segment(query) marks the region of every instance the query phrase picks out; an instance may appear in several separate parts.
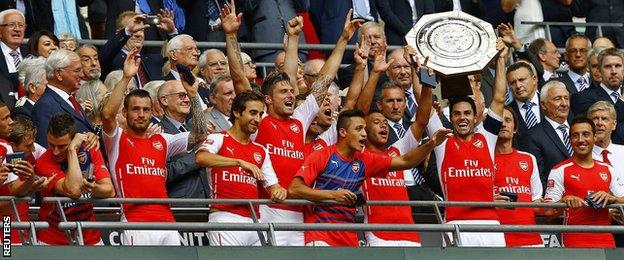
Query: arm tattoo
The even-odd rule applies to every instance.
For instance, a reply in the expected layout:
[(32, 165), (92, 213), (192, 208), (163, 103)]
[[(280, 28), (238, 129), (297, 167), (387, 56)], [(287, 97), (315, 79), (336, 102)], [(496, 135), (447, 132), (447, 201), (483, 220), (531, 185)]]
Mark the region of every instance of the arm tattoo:
[(238, 63), (240, 68), (243, 69), (243, 65), (244, 65), (242, 60), (241, 53), (240, 45), (237, 40), (237, 37), (234, 35), (227, 35), (228, 39), (231, 41), (233, 50), (235, 54), (235, 57)]
[(329, 76), (325, 75), (323, 75), (313, 83), (311, 89), (311, 94), (314, 95), (316, 101), (319, 107), (322, 103), (326, 96), (327, 92), (328, 89), (332, 82), (332, 80)]
[(205, 140), (209, 133), (208, 126), (208, 122), (203, 112), (202, 107), (200, 102), (202, 102), (198, 94), (198, 96), (190, 99), (191, 106), (190, 110), (192, 114), (191, 124), (193, 126), (189, 135), (188, 138), (187, 148), (191, 148), (195, 149)]

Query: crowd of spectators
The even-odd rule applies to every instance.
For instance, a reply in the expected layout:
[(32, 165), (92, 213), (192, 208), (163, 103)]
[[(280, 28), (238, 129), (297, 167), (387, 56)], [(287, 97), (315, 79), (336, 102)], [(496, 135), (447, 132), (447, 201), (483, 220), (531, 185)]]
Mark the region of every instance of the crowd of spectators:
[[(211, 205), (210, 223), (253, 223), (253, 213), (266, 223), (354, 223), (356, 207), (366, 200), (444, 200), (453, 201), (564, 202), (567, 209), (447, 207), (443, 221), (450, 224), (533, 225), (537, 214), (555, 219), (563, 214), (567, 225), (596, 225), (623, 224), (620, 211), (603, 208), (608, 204), (624, 202), (624, 140), (623, 53), (616, 48), (624, 45), (621, 28), (605, 29), (605, 37), (596, 38), (592, 29), (584, 35), (573, 32), (574, 28), (551, 28), (552, 40), (545, 39), (543, 30), (517, 23), (527, 18), (569, 22), (573, 15), (587, 17), (588, 22), (622, 22), (612, 14), (624, 6), (613, 1), (553, 0), (447, 1), (287, 1), (51, 1), (47, 6), (28, 1), (7, 1), (0, 13), (0, 121), (1, 195), (84, 198), (167, 198), (270, 199), (277, 203), (257, 206), (253, 212), (241, 205)], [(471, 96), (452, 96), (446, 104), (433, 95), (432, 86), (419, 80), (421, 70), (432, 75), (433, 71), (414, 59), (417, 53), (402, 37), (425, 14), (459, 9), (489, 21), (499, 30), (496, 46), (499, 53), (482, 72), (469, 77)], [(37, 231), (38, 244), (57, 245), (68, 244), (66, 233), (57, 228), (60, 221), (95, 221), (92, 203), (65, 203), (59, 206), (43, 203), (37, 219), (50, 222), (50, 228)], [(283, 246), (357, 246), (356, 233), (343, 231), (275, 231), (275, 244)], [(461, 233), (462, 246), (543, 246), (538, 233), (465, 233)], [(168, 204), (125, 204), (121, 206), (122, 222), (176, 222)], [(121, 239), (123, 245), (180, 245), (178, 232), (162, 230), (124, 230)], [(364, 206), (367, 223), (414, 224), (411, 208), (404, 206)], [(417, 232), (365, 232), (368, 246), (422, 246)], [(209, 231), (211, 246), (251, 246), (261, 244), (257, 231)], [(622, 242), (609, 233), (583, 234), (565, 233), (562, 239), (565, 247), (612, 247)], [(79, 42), (90, 37), (79, 8), (87, 5), (107, 8), (89, 11), (90, 34), (109, 39), (102, 47)], [(330, 53), (303, 52), (298, 47), (307, 40), (336, 44)], [(283, 50), (241, 50), (240, 41), (284, 43)], [(285, 198), (316, 201), (335, 200), (342, 206), (296, 206), (280, 204)], [(18, 203), (16, 212), (4, 201), (0, 206), (3, 214), (16, 214), (28, 221), (28, 203)], [(97, 229), (83, 233), (84, 244), (103, 245)], [(275, 62), (275, 70), (265, 76), (257, 73), (256, 62)], [(226, 48), (200, 50), (196, 41), (225, 42)], [(143, 46), (146, 40), (164, 41), (162, 48)], [(355, 52), (344, 51), (349, 43), (355, 43)], [(541, 5), (542, 13), (527, 12)], [(388, 52), (388, 45), (404, 46)], [(16, 233), (13, 243), (22, 243)]]

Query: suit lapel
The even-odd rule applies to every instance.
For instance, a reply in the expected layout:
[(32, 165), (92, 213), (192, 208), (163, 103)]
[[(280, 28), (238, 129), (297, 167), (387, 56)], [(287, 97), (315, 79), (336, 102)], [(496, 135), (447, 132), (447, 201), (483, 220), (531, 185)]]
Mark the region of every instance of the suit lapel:
[(562, 153), (567, 155), (568, 156), (569, 156), (568, 152), (565, 146), (559, 137), (556, 131), (550, 124), (547, 120), (542, 122), (544, 123), (540, 124), (543, 129), (545, 133), (553, 142)]
[(73, 107), (71, 106), (64, 100), (58, 94), (52, 90), (46, 87), (46, 91), (50, 91), (50, 93), (55, 100), (55, 101), (59, 103), (60, 107), (67, 113), (71, 115), (77, 120), (78, 120), (84, 123), (89, 129), (93, 131), (94, 130), (92, 124), (86, 118), (86, 114), (82, 108), (81, 106), (80, 109), (82, 115), (77, 114)]

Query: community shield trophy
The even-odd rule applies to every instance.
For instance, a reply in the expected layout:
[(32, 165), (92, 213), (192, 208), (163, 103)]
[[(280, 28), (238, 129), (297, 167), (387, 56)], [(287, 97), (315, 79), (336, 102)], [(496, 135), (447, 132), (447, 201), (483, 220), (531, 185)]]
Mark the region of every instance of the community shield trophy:
[(490, 23), (460, 11), (451, 11), (422, 16), (405, 37), (407, 44), (412, 46), (417, 52), (417, 58), (422, 65), (425, 61), (425, 57), (429, 57), (426, 65), (435, 71), (441, 81), (443, 98), (463, 95), (471, 93), (470, 87), (467, 75), (479, 73), (497, 56), (495, 31)]

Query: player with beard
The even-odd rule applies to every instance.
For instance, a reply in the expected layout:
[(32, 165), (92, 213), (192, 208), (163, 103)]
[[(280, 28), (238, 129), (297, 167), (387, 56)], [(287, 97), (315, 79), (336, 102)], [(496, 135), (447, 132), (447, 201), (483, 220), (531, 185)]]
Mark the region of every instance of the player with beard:
[[(544, 212), (548, 216), (557, 217), (565, 210), (564, 221), (566, 225), (610, 225), (608, 210), (605, 205), (613, 203), (623, 203), (624, 189), (618, 184), (612, 166), (592, 158), (592, 152), (595, 141), (596, 128), (593, 121), (584, 117), (579, 117), (572, 122), (570, 128), (570, 141), (574, 152), (570, 158), (565, 160), (553, 168), (549, 174), (545, 198), (545, 202), (559, 202), (566, 203), (569, 208), (563, 209), (549, 209)], [(612, 234), (608, 233), (562, 233), (563, 247), (578, 248), (614, 248), (615, 244)], [(588, 205), (588, 197), (599, 207), (595, 209)]]
[[(436, 165), (446, 201), (479, 201), (490, 202), (494, 201), (494, 150), (497, 138), (502, 122), (506, 90), (505, 65), (510, 51), (499, 37), (497, 41), (497, 48), (500, 52), (496, 62), (495, 88), (491, 105), (481, 127), (475, 133), (476, 117), (476, 106), (474, 100), (469, 97), (460, 97), (452, 98), (449, 103), (451, 120), (455, 130), (454, 136), (435, 148)], [(446, 207), (445, 222), (451, 224), (486, 224), (499, 225), (498, 217), (494, 208), (468, 207)], [(461, 246), (505, 246), (504, 233), (477, 233), (461, 232)], [(442, 124), (438, 116), (432, 116), (427, 127), (428, 134), (432, 135), (437, 130), (442, 128)]]
[[(506, 192), (516, 194), (517, 198), (516, 202), (542, 202), (542, 186), (536, 160), (532, 154), (516, 150), (512, 145), (517, 129), (516, 121), (517, 117), (512, 107), (506, 106), (503, 112), (503, 122), (499, 132), (495, 150), (495, 163), (496, 167), (494, 183), (494, 193), (498, 194), (502, 192)], [(535, 225), (535, 213), (533, 208), (497, 208), (496, 210), (501, 224), (510, 225)], [(509, 232), (504, 234), (506, 246), (543, 247), (544, 245), (539, 233), (529, 233)], [(510, 201), (509, 197), (498, 196), (498, 199)]]
[[(303, 17), (294, 17), (285, 24), (288, 36), (286, 52), (285, 70), (290, 73), (278, 72), (270, 75), (266, 78), (262, 86), (262, 92), (267, 108), (267, 116), (263, 117), (259, 124), (257, 134), (253, 140), (267, 148), (272, 161), (280, 163), (275, 165), (275, 171), (281, 186), (286, 187), (290, 184), (296, 172), (305, 160), (304, 143), (307, 130), (317, 114), (331, 82), (336, 75), (348, 41), (359, 27), (361, 20), (346, 19), (343, 31), (332, 53), (320, 71), (319, 79), (310, 87), (310, 93), (302, 104), (295, 109), (295, 95), (296, 81), (291, 81), (290, 75), (296, 75), (297, 63), (296, 55), (298, 51), (298, 39), (303, 27)], [(241, 23), (241, 14), (237, 15), (234, 2), (221, 9), (222, 28), (226, 36), (227, 55), (230, 62), (230, 70), (234, 83), (236, 94), (251, 90), (248, 80), (243, 75), (243, 63), (236, 33)], [(267, 206), (260, 206), (261, 222), (286, 223), (303, 223), (303, 208), (299, 206), (293, 206), (272, 204)], [(277, 231), (275, 235), (277, 245), (304, 245), (304, 237), (302, 231)], [(268, 198), (268, 193), (262, 195)]]
[[(209, 177), (213, 198), (218, 199), (258, 199), (261, 182), (268, 191), (273, 201), (281, 201), (285, 199), (287, 194), (286, 190), (278, 184), (268, 152), (264, 147), (250, 139), (251, 135), (255, 133), (264, 110), (263, 96), (255, 92), (245, 92), (234, 99), (232, 112), (233, 126), (226, 131), (209, 135), (206, 140), (196, 154), (196, 161), (198, 165), (205, 167)], [(246, 205), (212, 205), (209, 217), (209, 223), (253, 223), (250, 210)], [(244, 246), (261, 245), (257, 231), (209, 231), (209, 238), (211, 245), (226, 246)], [(255, 213), (259, 210), (256, 204)]]
[[(430, 141), (411, 151), (401, 156), (390, 157), (385, 154), (380, 154), (364, 151), (367, 140), (366, 123), (363, 112), (356, 110), (345, 110), (339, 115), (337, 124), (338, 134), (338, 140), (337, 144), (312, 153), (298, 171), (289, 188), (289, 197), (305, 199), (314, 201), (333, 200), (342, 203), (349, 204), (349, 206), (323, 206), (317, 205), (306, 207), (305, 216), (305, 223), (354, 223), (355, 209), (354, 204), (363, 181), (373, 177), (385, 177), (390, 172), (411, 169), (420, 163), (431, 151), (437, 144), (445, 140), (451, 131), (447, 129), (441, 129), (432, 136)], [(306, 245), (319, 246), (357, 246), (357, 237), (355, 232), (341, 231), (306, 231), (305, 236)]]
[[(190, 100), (193, 129), (189, 132), (185, 132), (174, 135), (162, 134), (148, 135), (147, 130), (152, 114), (152, 101), (148, 92), (144, 90), (134, 90), (125, 95), (126, 89), (130, 81), (136, 74), (141, 60), (137, 56), (137, 49), (133, 49), (125, 59), (122, 79), (114, 88), (102, 111), (104, 138), (108, 155), (111, 174), (117, 193), (120, 197), (131, 198), (167, 198), (166, 184), (166, 162), (169, 157), (194, 149), (205, 139), (208, 133), (206, 119), (201, 108), (201, 101), (198, 95), (197, 83), (192, 85), (182, 79), (182, 84)], [(169, 205), (164, 204), (123, 204), (122, 209), (122, 221), (133, 222), (175, 222)], [(177, 231), (161, 231), (125, 230), (121, 236), (123, 245), (180, 245), (180, 239)], [(123, 110), (127, 123), (127, 128), (123, 130), (119, 127), (116, 121), (116, 116), (123, 99)]]

